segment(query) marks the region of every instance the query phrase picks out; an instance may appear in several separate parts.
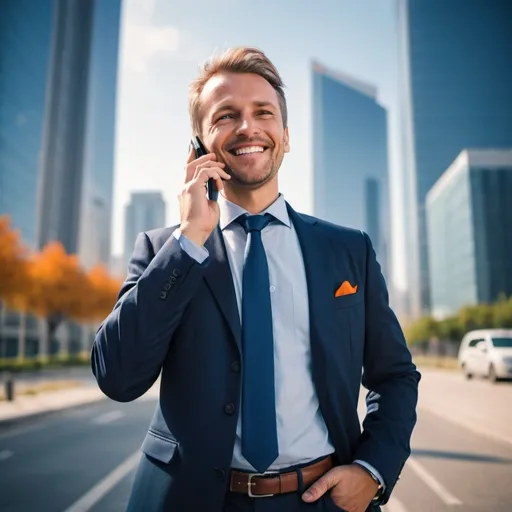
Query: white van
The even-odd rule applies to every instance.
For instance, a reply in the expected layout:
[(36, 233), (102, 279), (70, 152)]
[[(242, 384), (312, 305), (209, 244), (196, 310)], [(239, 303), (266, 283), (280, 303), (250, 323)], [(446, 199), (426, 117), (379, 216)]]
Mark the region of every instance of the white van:
[(489, 378), (490, 381), (495, 382), (500, 379), (512, 379), (512, 329), (488, 329), (486, 330), (477, 330), (468, 332), (464, 337), (461, 343), (458, 356), (458, 362), (465, 376), (469, 379), (475, 376), (481, 376)]

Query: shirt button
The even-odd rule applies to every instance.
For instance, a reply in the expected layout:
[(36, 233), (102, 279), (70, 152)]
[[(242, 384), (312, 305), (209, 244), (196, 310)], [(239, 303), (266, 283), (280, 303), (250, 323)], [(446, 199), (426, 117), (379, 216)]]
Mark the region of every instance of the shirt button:
[(238, 360), (234, 360), (231, 364), (231, 368), (233, 372), (238, 373), (240, 372), (241, 366), (239, 361)]
[(232, 403), (226, 403), (224, 407), (224, 410), (227, 415), (232, 415), (235, 411), (235, 405)]
[(275, 290), (275, 286), (271, 285), (273, 286), (270, 286), (270, 291), (272, 294)]

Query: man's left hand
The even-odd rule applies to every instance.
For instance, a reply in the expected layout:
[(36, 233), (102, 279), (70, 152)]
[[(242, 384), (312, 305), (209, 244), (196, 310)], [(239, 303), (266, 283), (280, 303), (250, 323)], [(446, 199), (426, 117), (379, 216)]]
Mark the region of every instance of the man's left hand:
[(312, 502), (316, 501), (327, 492), (330, 492), (331, 498), (336, 505), (347, 512), (365, 512), (371, 501), (374, 497), (378, 489), (378, 485), (373, 479), (362, 467), (357, 464), (339, 466), (332, 469), (314, 483), (303, 495), (303, 500), (307, 502)]

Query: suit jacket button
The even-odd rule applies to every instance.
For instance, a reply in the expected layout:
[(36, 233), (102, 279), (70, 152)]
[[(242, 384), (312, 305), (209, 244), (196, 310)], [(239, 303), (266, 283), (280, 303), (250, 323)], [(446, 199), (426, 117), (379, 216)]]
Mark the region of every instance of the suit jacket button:
[(235, 405), (232, 403), (226, 403), (224, 407), (224, 410), (227, 415), (232, 415), (235, 411)]
[(215, 468), (214, 470), (216, 474), (217, 478), (220, 482), (223, 482), (225, 480), (226, 472), (226, 471), (220, 468)]
[(170, 283), (166, 282), (163, 287), (165, 291), (169, 291), (172, 287), (172, 285)]
[(165, 300), (167, 297), (167, 293), (165, 291), (161, 291), (159, 295), (160, 299)]
[(238, 373), (240, 372), (241, 366), (239, 361), (238, 360), (234, 360), (231, 364), (231, 368), (233, 372)]

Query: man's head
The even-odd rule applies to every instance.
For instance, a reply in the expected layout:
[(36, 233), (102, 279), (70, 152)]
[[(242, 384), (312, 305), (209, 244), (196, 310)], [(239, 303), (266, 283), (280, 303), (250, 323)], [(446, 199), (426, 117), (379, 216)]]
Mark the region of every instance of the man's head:
[(218, 159), (226, 163), (226, 170), (232, 177), (231, 184), (251, 188), (258, 188), (276, 176), (285, 152), (289, 152), (289, 138), (287, 124), (287, 107), (281, 79), (276, 68), (261, 51), (253, 48), (234, 48), (212, 58), (202, 68), (199, 76), (190, 86), (189, 109), (193, 131), (201, 137), (209, 150), (217, 154)]

